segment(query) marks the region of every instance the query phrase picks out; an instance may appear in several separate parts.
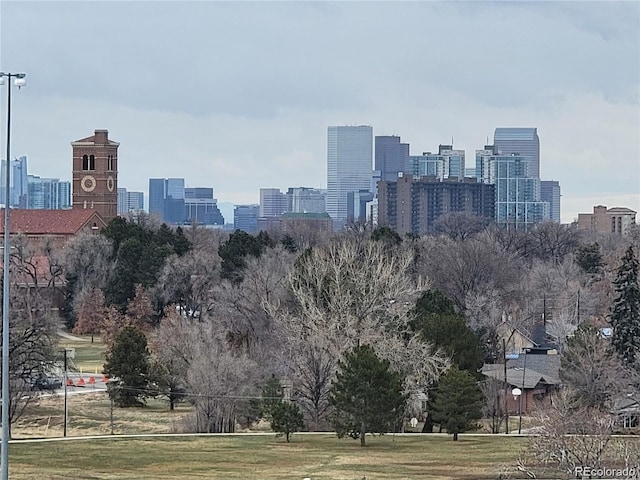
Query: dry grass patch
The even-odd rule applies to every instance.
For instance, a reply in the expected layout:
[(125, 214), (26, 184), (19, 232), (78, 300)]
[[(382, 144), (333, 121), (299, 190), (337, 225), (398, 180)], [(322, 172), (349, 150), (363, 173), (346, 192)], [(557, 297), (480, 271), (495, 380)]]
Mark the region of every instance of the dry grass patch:
[(503, 464), (513, 464), (519, 451), (524, 445), (524, 439), (493, 436), (479, 437), (462, 436), (460, 442), (453, 442), (450, 437), (429, 435), (376, 437), (369, 439), (369, 446), (362, 448), (354, 441), (327, 435), (301, 434), (294, 436), (294, 443), (290, 444), (271, 435), (244, 435), (239, 436), (175, 437), (152, 439), (127, 439), (111, 437), (103, 440), (13, 444), (10, 449), (11, 479), (37, 478), (152, 479), (210, 478), (229, 479), (303, 479), (359, 480), (365, 476), (367, 480), (432, 479), (444, 480), (459, 479), (476, 480), (497, 478)]

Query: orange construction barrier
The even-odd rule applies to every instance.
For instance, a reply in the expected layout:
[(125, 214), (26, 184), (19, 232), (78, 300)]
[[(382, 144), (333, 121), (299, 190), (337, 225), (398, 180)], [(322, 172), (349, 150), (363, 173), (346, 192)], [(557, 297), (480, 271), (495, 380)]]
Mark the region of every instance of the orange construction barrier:
[(67, 381), (67, 386), (74, 386), (74, 383), (72, 379), (70, 378), (68, 378)]
[(95, 378), (94, 376), (90, 376), (88, 380), (88, 383), (93, 385), (94, 383), (95, 385)]
[(109, 379), (108, 375), (104, 374), (102, 378), (102, 382), (106, 383), (110, 380)]
[(80, 377), (77, 382), (77, 386), (81, 386), (85, 385), (85, 382), (83, 378), (81, 377)]

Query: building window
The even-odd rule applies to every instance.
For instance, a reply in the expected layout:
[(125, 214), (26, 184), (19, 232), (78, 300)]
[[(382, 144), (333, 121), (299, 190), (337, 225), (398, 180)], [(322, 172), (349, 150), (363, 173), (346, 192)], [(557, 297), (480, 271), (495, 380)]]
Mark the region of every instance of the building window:
[(89, 170), (89, 160), (88, 155), (83, 155), (83, 160), (82, 169), (85, 170)]
[(95, 156), (93, 155), (89, 155), (89, 170), (95, 170)]
[(114, 159), (112, 155), (108, 155), (107, 160), (107, 170), (109, 171), (113, 171), (114, 169)]

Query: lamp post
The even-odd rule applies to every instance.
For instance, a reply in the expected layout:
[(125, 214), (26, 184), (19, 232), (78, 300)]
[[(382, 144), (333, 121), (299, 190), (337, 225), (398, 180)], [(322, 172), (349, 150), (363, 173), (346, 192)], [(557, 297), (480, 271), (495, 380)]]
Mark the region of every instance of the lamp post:
[(521, 427), (522, 399), (522, 395), (523, 391), (519, 388), (515, 387), (517, 388), (512, 389), (512, 394), (514, 398), (514, 400), (518, 399), (519, 401), (519, 417), (520, 417), (518, 433), (520, 434), (521, 432)]
[(6, 152), (4, 224), (3, 281), (2, 333), (2, 433), (0, 459), (0, 475), (2, 480), (8, 480), (8, 442), (10, 434), (9, 417), (10, 400), (9, 385), (9, 297), (10, 233), (9, 209), (10, 205), (10, 137), (11, 115), (11, 80), (13, 79), (16, 86), (20, 88), (26, 85), (26, 73), (12, 73), (0, 72), (0, 85), (4, 84), (7, 77), (7, 107)]

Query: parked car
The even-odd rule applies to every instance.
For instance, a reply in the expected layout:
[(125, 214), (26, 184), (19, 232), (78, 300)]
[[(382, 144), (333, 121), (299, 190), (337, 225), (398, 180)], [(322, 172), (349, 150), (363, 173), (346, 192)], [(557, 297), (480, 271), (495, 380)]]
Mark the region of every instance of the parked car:
[(40, 390), (53, 390), (57, 389), (62, 388), (62, 379), (58, 377), (50, 375), (41, 375), (32, 380), (32, 388)]

